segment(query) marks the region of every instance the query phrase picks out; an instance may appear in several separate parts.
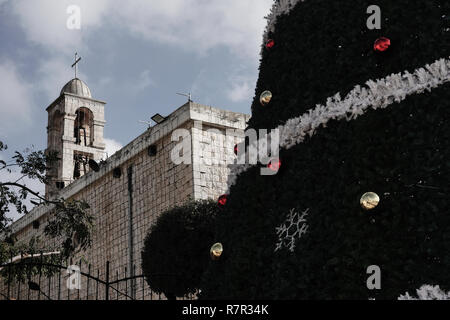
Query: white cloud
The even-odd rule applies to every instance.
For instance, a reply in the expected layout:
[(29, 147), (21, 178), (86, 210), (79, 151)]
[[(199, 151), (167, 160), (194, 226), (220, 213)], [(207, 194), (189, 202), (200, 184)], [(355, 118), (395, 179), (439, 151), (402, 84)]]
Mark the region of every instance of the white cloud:
[[(38, 78), (46, 80), (34, 82), (33, 90), (45, 93), (50, 101), (57, 97), (62, 86), (73, 77), (73, 70), (69, 67), (75, 51), (89, 53), (87, 38), (109, 35), (115, 31), (110, 28), (103, 30), (102, 26), (114, 26), (132, 35), (142, 41), (153, 43), (157, 42), (171, 45), (203, 55), (213, 48), (228, 48), (237, 57), (244, 59), (253, 65), (257, 65), (262, 36), (266, 22), (264, 18), (269, 12), (273, 0), (229, 0), (225, 1), (187, 0), (154, 1), (140, 0), (125, 3), (114, 0), (78, 0), (74, 2), (70, 0), (42, 0), (38, 1), (17, 0), (8, 2), (28, 40), (41, 46), (49, 54), (38, 63)], [(247, 81), (237, 81), (232, 87), (228, 96), (233, 102), (244, 101), (251, 93), (251, 83)], [(68, 17), (67, 7), (74, 4), (81, 8), (81, 30), (69, 30), (66, 25)], [(149, 70), (144, 70), (130, 91), (136, 93), (155, 85)], [(81, 70), (79, 77), (89, 84), (88, 80)], [(102, 78), (101, 85), (105, 85), (109, 80)]]
[(150, 72), (149, 70), (145, 70), (141, 73), (140, 77), (141, 81), (141, 88), (145, 88), (149, 86), (154, 85), (154, 81), (153, 81), (150, 76)]
[(28, 124), (31, 120), (32, 104), (31, 86), (21, 77), (15, 65), (10, 61), (6, 61), (0, 64), (0, 136), (5, 137), (7, 132), (10, 133), (16, 130), (19, 130)]
[(137, 83), (133, 85), (133, 87), (129, 89), (138, 92), (142, 91), (151, 86), (154, 86), (155, 84), (154, 80), (151, 78), (150, 74), (150, 70), (145, 70), (143, 71), (142, 71), (139, 77), (139, 79)]
[[(91, 1), (85, 0), (77, 0), (75, 3), (71, 0), (61, 0), (57, 1), (51, 0), (30, 1), (26, 0), (16, 0), (10, 2), (13, 14), (18, 17), (18, 21), (24, 32), (28, 40), (43, 47), (50, 54), (40, 61), (37, 69), (39, 78), (46, 81), (39, 81), (34, 84), (33, 89), (39, 91), (44, 92), (50, 100), (54, 99), (59, 96), (62, 86), (74, 76), (73, 71), (70, 66), (74, 59), (73, 55), (75, 51), (80, 51), (86, 53), (89, 51), (85, 40), (90, 35), (92, 31), (102, 24), (104, 15), (108, 13), (108, 0), (102, 0)], [(81, 30), (72, 30), (68, 29), (66, 24), (70, 14), (67, 13), (67, 7), (76, 4), (81, 8)], [(78, 76), (87, 82), (87, 78), (83, 72), (79, 72)]]
[(225, 1), (185, 0), (178, 0), (151, 2), (144, 0), (136, 0), (126, 5), (118, 5), (110, 7), (115, 11), (114, 15), (118, 17), (121, 26), (128, 28), (131, 32), (150, 41), (157, 41), (174, 44), (186, 49), (202, 53), (212, 48), (223, 46), (230, 48), (234, 53), (240, 56), (254, 58), (258, 55), (266, 22), (264, 18), (269, 12), (273, 0), (229, 0)]
[(106, 143), (105, 152), (106, 152), (108, 157), (112, 156), (114, 153), (123, 148), (122, 144), (119, 142), (112, 139), (109, 139), (105, 138), (104, 141), (105, 145)]
[(253, 92), (254, 90), (252, 85), (250, 85), (250, 81), (241, 79), (236, 79), (231, 88), (228, 92), (228, 97), (231, 101), (236, 102), (240, 102), (248, 100), (252, 98), (253, 96)]
[(19, 18), (19, 22), (26, 34), (28, 39), (49, 49), (67, 53), (73, 53), (74, 48), (82, 48), (83, 37), (86, 37), (91, 28), (101, 25), (103, 17), (107, 12), (108, 4), (108, 0), (97, 0), (93, 1), (85, 0), (77, 0), (76, 3), (81, 9), (81, 30), (71, 30), (67, 28), (67, 21), (70, 16), (67, 12), (67, 8), (75, 3), (71, 0), (42, 0), (38, 1), (20, 0), (16, 0), (12, 2), (12, 10)]
[(254, 92), (255, 81), (254, 76), (252, 76), (250, 70), (243, 65), (239, 65), (234, 68), (228, 75), (228, 80), (229, 86), (227, 90), (227, 97), (233, 102), (242, 102), (249, 101), (253, 98)]
[[(65, 58), (62, 56), (46, 60), (41, 63), (38, 70), (39, 77), (46, 80), (44, 81), (40, 81), (35, 84), (35, 89), (36, 89), (45, 93), (49, 99), (49, 104), (58, 97), (62, 88), (68, 81), (74, 77), (74, 74), (70, 67), (70, 62), (69, 57)], [(82, 79), (86, 82), (88, 82), (87, 76), (82, 72), (78, 72), (78, 77)]]
[(86, 50), (84, 39), (101, 27), (110, 23), (135, 35), (147, 41), (167, 43), (202, 54), (211, 49), (222, 46), (229, 48), (232, 52), (241, 57), (254, 59), (258, 57), (263, 32), (267, 21), (263, 18), (269, 13), (273, 0), (229, 0), (225, 1), (215, 0), (181, 0), (159, 1), (137, 0), (126, 2), (114, 0), (77, 0), (76, 4), (81, 8), (81, 30), (70, 30), (65, 26), (69, 16), (66, 11), (68, 6), (74, 4), (72, 0), (42, 0), (38, 1), (16, 0), (12, 2), (13, 12), (19, 17), (19, 21), (28, 39), (53, 51), (73, 54), (75, 48)]

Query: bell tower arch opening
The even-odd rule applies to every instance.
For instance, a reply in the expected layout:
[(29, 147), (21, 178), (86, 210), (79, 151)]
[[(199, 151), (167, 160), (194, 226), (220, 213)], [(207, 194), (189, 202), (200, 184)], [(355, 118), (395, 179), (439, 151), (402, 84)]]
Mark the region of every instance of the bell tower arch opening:
[(74, 130), (74, 136), (76, 140), (76, 144), (84, 146), (89, 147), (93, 145), (95, 136), (94, 131), (94, 116), (93, 112), (89, 109), (85, 107), (80, 107), (82, 108), (77, 109), (75, 113), (76, 119), (75, 117)]
[(84, 175), (88, 173), (90, 170), (89, 160), (93, 159), (93, 154), (80, 152), (78, 151), (74, 151), (74, 156), (73, 158), (74, 164), (73, 179), (76, 180), (80, 178)]

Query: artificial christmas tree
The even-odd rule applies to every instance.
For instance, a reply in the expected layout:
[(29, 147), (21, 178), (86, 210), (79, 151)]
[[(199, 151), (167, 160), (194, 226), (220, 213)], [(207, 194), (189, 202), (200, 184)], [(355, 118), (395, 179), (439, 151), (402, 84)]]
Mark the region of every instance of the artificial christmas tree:
[[(226, 204), (218, 217), (216, 237), (225, 247), (220, 260), (211, 261), (202, 281), (202, 299), (238, 298), (258, 299), (396, 299), (406, 292), (414, 292), (423, 285), (439, 285), (444, 292), (450, 290), (450, 212), (449, 208), (450, 154), (450, 2), (443, 0), (422, 0), (376, 1), (381, 11), (381, 29), (368, 29), (368, 9), (373, 3), (369, 1), (288, 0), (275, 2), (263, 40), (262, 57), (249, 128), (258, 129), (280, 129), (280, 169), (276, 175), (261, 175), (259, 166), (247, 164), (233, 166)], [(380, 270), (378, 283), (371, 286), (368, 270)], [(260, 95), (269, 90), (271, 99), (261, 104)]]

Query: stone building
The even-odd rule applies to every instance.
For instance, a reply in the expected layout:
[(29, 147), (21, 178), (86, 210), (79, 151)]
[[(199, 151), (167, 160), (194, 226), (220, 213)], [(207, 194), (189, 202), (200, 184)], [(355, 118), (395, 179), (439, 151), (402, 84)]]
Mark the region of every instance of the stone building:
[[(81, 264), (81, 271), (106, 279), (106, 264), (109, 260), (109, 273), (112, 280), (141, 274), (140, 257), (144, 238), (153, 222), (163, 211), (192, 199), (217, 198), (227, 190), (228, 165), (234, 158), (234, 145), (240, 142), (249, 116), (244, 114), (221, 110), (190, 101), (177, 109), (106, 160), (99, 162), (104, 156), (103, 129), (105, 125), (105, 102), (92, 98), (91, 92), (85, 83), (76, 78), (64, 86), (59, 97), (48, 108), (48, 150), (58, 151), (62, 158), (49, 173), (52, 182), (46, 189), (47, 198), (61, 197), (88, 201), (95, 219), (92, 247), (74, 257), (72, 264)], [(87, 277), (82, 277), (81, 290), (67, 291), (66, 283), (67, 274), (40, 280), (41, 290), (52, 299), (83, 298), (105, 298), (106, 293), (101, 284), (88, 284)], [(31, 238), (42, 234), (50, 209), (45, 206), (38, 206), (11, 226), (17, 240), (27, 243)], [(147, 284), (140, 279), (133, 282), (120, 283), (117, 288), (131, 296), (140, 299), (154, 298)], [(14, 284), (10, 289), (10, 296), (16, 299), (27, 299), (28, 292), (24, 285)], [(31, 292), (29, 299), (46, 299), (37, 292)], [(58, 247), (58, 242), (46, 239), (46, 247)], [(110, 290), (112, 297), (116, 297), (115, 290)], [(118, 295), (118, 299), (125, 299), (125, 295)], [(179, 163), (182, 157), (185, 163)]]

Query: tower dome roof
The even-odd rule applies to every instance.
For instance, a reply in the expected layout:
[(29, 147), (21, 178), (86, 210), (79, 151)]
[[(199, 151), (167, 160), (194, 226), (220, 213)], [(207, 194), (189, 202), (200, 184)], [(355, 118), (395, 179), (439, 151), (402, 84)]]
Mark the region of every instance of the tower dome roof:
[(71, 80), (65, 85), (64, 86), (61, 91), (61, 94), (66, 93), (68, 93), (76, 95), (83, 97), (92, 98), (91, 92), (88, 86), (81, 80), (77, 78), (75, 78)]

